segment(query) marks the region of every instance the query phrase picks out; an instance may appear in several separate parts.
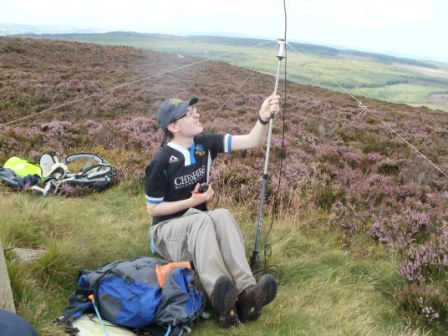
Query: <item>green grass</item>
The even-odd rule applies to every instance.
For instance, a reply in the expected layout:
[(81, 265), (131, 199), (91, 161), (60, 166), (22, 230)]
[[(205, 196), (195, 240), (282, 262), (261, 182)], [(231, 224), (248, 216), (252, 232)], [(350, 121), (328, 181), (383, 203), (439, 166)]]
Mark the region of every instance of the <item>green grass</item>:
[[(231, 330), (219, 330), (214, 318), (194, 326), (193, 335), (364, 335), (426, 335), (426, 333), (409, 328), (392, 303), (393, 287), (402, 281), (397, 273), (397, 259), (369, 240), (353, 237), (351, 247), (346, 247), (344, 235), (326, 230), (326, 216), (311, 211), (305, 215), (294, 215), (280, 214), (280, 219), (275, 221), (270, 238), (273, 253), (268, 264), (278, 266), (281, 276), (278, 296), (274, 302), (266, 307), (260, 320)], [(75, 289), (77, 276), (80, 270), (95, 267), (107, 261), (148, 254), (147, 235), (149, 220), (146, 214), (142, 188), (139, 182), (126, 181), (106, 192), (75, 198), (67, 198), (56, 196), (45, 198), (26, 193), (13, 193), (1, 187), (0, 208), (2, 212), (0, 219), (0, 236), (5, 247), (23, 247), (45, 249), (45, 255), (40, 259), (25, 265), (19, 263), (12, 258), (12, 252), (6, 253), (17, 312), (31, 322), (41, 335), (63, 335), (61, 329), (54, 324), (54, 319), (62, 313), (69, 293)], [(245, 238), (248, 254), (252, 249), (256, 221), (250, 210), (243, 205), (228, 204), (241, 226)], [(223, 202), (228, 202), (226, 197), (222, 197)], [(266, 218), (264, 226), (270, 222)]]
[(406, 104), (416, 106), (421, 106), (423, 101), (428, 102), (424, 105), (431, 108), (440, 108), (439, 104), (431, 103), (431, 95), (443, 94), (447, 96), (446, 101), (448, 98), (448, 89), (436, 88), (427, 85), (409, 84), (397, 84), (394, 85), (376, 88), (358, 88), (351, 91), (354, 94), (387, 101), (391, 101), (391, 98), (396, 103)]

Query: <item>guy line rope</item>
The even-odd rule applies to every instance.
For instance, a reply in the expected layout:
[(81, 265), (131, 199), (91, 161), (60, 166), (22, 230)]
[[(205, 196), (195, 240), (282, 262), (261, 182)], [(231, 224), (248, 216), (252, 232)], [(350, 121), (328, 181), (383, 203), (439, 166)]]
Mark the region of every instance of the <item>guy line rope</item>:
[[(231, 53), (227, 53), (195, 62), (178, 67), (162, 72), (143, 78), (130, 82), (121, 84), (111, 88), (80, 98), (46, 109), (2, 124), (0, 124), (0, 128), (13, 124), (17, 122), (25, 120), (57, 109), (63, 107), (82, 101), (84, 101), (93, 97), (103, 95), (103, 94), (114, 90), (132, 85), (154, 78), (170, 73), (180, 70), (212, 60), (221, 58), (233, 54)], [(273, 43), (272, 41), (267, 41), (252, 46), (249, 48), (254, 48), (260, 46), (268, 44)]]
[[(434, 168), (447, 178), (448, 178), (448, 174), (445, 172), (438, 166), (434, 163), (425, 155), (389, 125), (379, 116), (371, 110), (352, 94), (339, 83), (332, 78), (329, 79), (334, 83), (340, 88), (348, 95), (354, 100), (358, 103), (358, 107), (360, 108), (360, 114), (364, 115), (368, 113), (375, 117), (383, 126), (400, 139), (420, 156), (426, 161)], [(294, 47), (288, 43), (288, 44), (296, 53), (302, 57), (306, 58), (306, 56), (301, 53)], [(316, 77), (320, 76), (322, 72), (315, 76)]]

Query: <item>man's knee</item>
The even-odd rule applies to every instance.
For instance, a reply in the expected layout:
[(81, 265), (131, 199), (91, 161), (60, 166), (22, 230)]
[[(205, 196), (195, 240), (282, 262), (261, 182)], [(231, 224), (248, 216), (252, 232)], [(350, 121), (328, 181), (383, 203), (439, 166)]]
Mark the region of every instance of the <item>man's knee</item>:
[(208, 214), (202, 213), (203, 214), (198, 214), (196, 220), (191, 224), (191, 228), (196, 231), (199, 231), (205, 233), (211, 233), (215, 234), (214, 224), (213, 220)]
[(226, 209), (217, 209), (210, 212), (210, 217), (212, 217), (215, 227), (219, 232), (223, 229), (229, 229), (233, 227), (237, 227), (237, 224), (234, 219), (231, 213)]
[(232, 219), (233, 221), (233, 217), (229, 210), (222, 208), (218, 209), (216, 209), (210, 212), (210, 216), (214, 219), (217, 220), (221, 220)]

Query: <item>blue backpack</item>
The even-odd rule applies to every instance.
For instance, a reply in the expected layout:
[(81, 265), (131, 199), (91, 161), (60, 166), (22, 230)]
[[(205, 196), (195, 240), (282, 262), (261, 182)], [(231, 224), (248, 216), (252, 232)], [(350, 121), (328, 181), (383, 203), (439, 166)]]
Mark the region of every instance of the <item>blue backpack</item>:
[(120, 326), (124, 326), (131, 329), (146, 330), (156, 335), (162, 333), (154, 331), (162, 327), (163, 335), (182, 335), (203, 312), (205, 300), (203, 294), (194, 287), (194, 272), (190, 269), (182, 267), (174, 267), (162, 281), (156, 271), (157, 267), (168, 265), (166, 261), (152, 257), (138, 257), (127, 261), (118, 260), (102, 266), (95, 270), (88, 270), (80, 272), (78, 279), (78, 288), (69, 298), (69, 303), (60, 322), (66, 325), (86, 312), (91, 312), (95, 311), (99, 320), (103, 319)]

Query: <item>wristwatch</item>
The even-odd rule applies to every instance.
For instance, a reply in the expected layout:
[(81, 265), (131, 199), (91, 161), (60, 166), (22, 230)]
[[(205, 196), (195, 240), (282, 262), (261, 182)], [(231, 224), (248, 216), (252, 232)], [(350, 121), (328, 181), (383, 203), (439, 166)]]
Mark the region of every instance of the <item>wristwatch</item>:
[(263, 120), (259, 114), (258, 115), (258, 121), (263, 125), (264, 125), (268, 124), (269, 120)]

